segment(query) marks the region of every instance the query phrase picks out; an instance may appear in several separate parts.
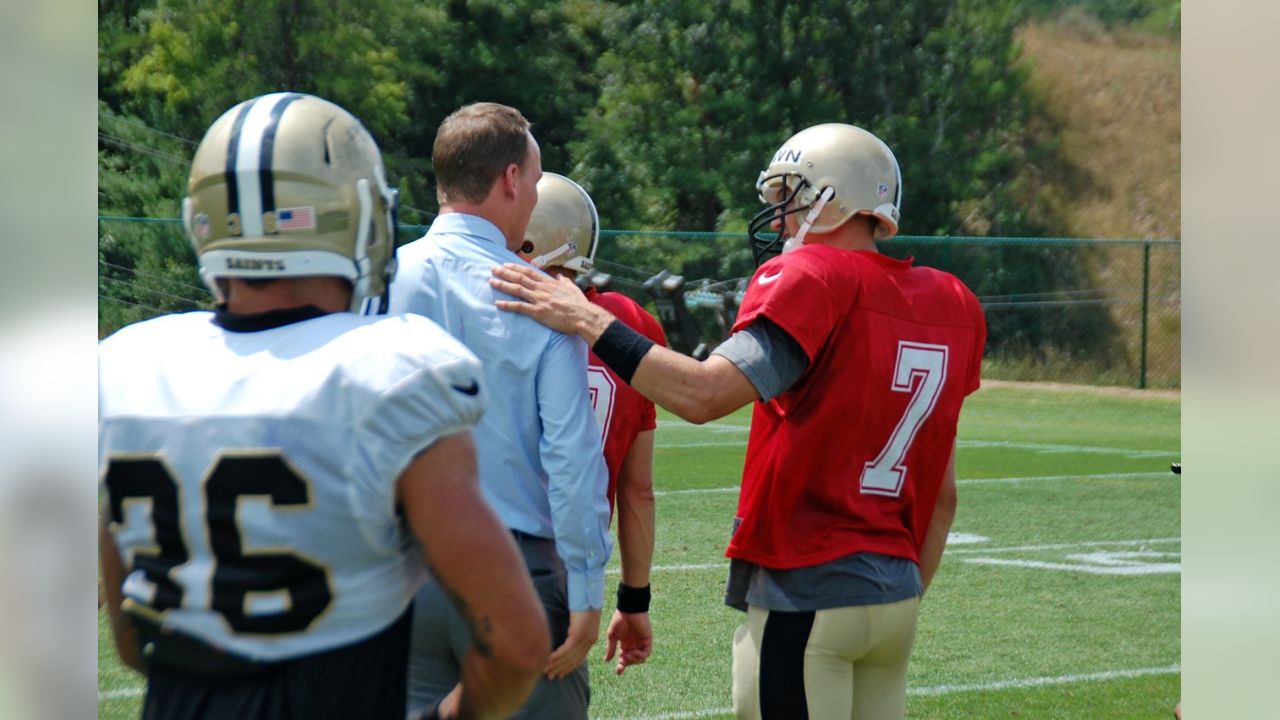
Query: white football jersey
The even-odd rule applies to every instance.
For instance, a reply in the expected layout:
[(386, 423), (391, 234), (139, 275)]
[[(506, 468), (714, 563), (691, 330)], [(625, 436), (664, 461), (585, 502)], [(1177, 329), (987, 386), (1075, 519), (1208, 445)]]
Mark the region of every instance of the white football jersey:
[(482, 370), (474, 355), (432, 322), (419, 316), (369, 317), (338, 313), (253, 332), (232, 332), (216, 325), (210, 312), (166, 316), (127, 327), (101, 342), (99, 349), (99, 463), (104, 514), (126, 566), (125, 595), (141, 611), (230, 652), (261, 660), (287, 659), (358, 641), (384, 628), (402, 614), (426, 573), (421, 551), (394, 503), (397, 478), (415, 456), (440, 437), (473, 427), (483, 412)]

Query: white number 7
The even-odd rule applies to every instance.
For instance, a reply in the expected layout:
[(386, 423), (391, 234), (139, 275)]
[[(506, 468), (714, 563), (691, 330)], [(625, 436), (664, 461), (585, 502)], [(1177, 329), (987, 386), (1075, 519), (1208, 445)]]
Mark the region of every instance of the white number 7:
[(948, 355), (948, 346), (899, 341), (892, 391), (913, 393), (904, 413), (883, 449), (874, 460), (866, 463), (860, 479), (860, 493), (896, 497), (900, 495), (906, 478), (907, 468), (902, 463), (918, 430), (933, 410), (945, 381)]

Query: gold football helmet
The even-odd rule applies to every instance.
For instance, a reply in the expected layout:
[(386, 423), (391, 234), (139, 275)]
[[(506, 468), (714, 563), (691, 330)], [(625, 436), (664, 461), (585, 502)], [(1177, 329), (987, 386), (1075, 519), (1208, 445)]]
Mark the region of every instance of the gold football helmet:
[(193, 159), (183, 211), (184, 224), (199, 261), (201, 276), (221, 302), (217, 278), (278, 278), (308, 276), (340, 276), (352, 282), (352, 312), (371, 314), (385, 312), (388, 286), (394, 274), (397, 191), (387, 184), (378, 145), (360, 122), (346, 110), (319, 97), (297, 93), (273, 93), (242, 102), (219, 117), (207, 131)]
[(756, 184), (760, 199), (767, 207), (751, 219), (748, 232), (757, 265), (783, 250), (784, 232), (769, 233), (769, 223), (786, 215), (808, 211), (795, 237), (787, 241), (789, 247), (798, 245), (808, 231), (823, 233), (831, 232), (857, 214), (871, 215), (876, 219), (875, 240), (889, 239), (897, 233), (902, 189), (900, 169), (894, 155), (887, 145), (870, 132), (849, 124), (829, 123), (810, 127), (792, 136), (775, 154), (767, 169), (761, 172)]
[(559, 266), (582, 273), (592, 269), (599, 236), (599, 222), (596, 207), (587, 192), (573, 180), (555, 173), (544, 172), (537, 185), (538, 199), (527, 227), (520, 254), (539, 268)]

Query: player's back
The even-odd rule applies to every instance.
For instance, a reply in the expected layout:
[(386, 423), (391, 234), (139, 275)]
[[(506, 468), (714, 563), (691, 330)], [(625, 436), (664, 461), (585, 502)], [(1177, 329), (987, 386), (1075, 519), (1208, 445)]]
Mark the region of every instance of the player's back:
[(365, 318), (342, 312), (275, 326), (227, 330), (207, 312), (164, 317), (132, 326), (103, 341), (99, 354), (99, 454), (107, 516), (129, 573), (123, 586), (126, 598), (173, 627), (239, 655), (260, 660), (280, 660), (332, 648), (370, 635), (400, 617), (425, 574), (420, 553), (396, 510), (395, 485), (401, 470), (436, 438), (474, 425), (483, 408), (479, 365), (472, 354), (429, 321), (418, 317)]
[[(820, 245), (805, 247), (762, 265), (744, 302), (739, 324), (759, 314), (770, 318), (796, 339), (811, 362), (795, 387), (755, 409), (740, 508), (743, 523), (733, 542), (746, 550), (735, 555), (773, 568), (818, 564), (857, 550), (914, 558), (948, 462), (963, 398), (977, 387), (985, 327), (980, 307), (972, 293), (952, 275), (873, 252), (843, 250)], [(806, 534), (789, 533), (795, 523), (775, 523), (768, 518), (786, 515), (787, 506), (811, 517)]]
[[(639, 433), (656, 428), (656, 412), (654, 403), (627, 384), (593, 352), (589, 352), (588, 371), (588, 385), (592, 406), (601, 429), (604, 455), (609, 474), (608, 496), (611, 508), (615, 502), (618, 478), (624, 461)], [(591, 302), (607, 310), (623, 323), (662, 346), (666, 346), (666, 339), (660, 323), (639, 304), (628, 296), (615, 292), (599, 292), (589, 286), (585, 293)]]

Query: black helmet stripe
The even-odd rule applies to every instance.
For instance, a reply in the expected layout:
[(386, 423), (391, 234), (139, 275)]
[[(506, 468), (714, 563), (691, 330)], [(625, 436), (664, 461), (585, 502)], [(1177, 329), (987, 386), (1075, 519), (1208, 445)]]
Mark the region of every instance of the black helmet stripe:
[(264, 234), (263, 213), (274, 205), (271, 176), (271, 160), (274, 138), (284, 107), (301, 97), (295, 93), (274, 93), (262, 96), (246, 104), (237, 117), (230, 141), (227, 170), (229, 191), (234, 193), (228, 204), (239, 212), (241, 234), (245, 236), (259, 236)]
[(229, 214), (239, 213), (238, 183), (236, 173), (236, 166), (240, 135), (247, 115), (250, 109), (257, 101), (256, 100), (244, 102), (232, 126), (226, 158), (225, 181), (228, 195), (227, 202)]
[(301, 98), (302, 94), (294, 93), (283, 98), (272, 108), (267, 127), (263, 134), (259, 163), (259, 179), (261, 187), (262, 207), (263, 213), (275, 210), (274, 185), (272, 174), (272, 169), (274, 141), (281, 117), (289, 104)]

